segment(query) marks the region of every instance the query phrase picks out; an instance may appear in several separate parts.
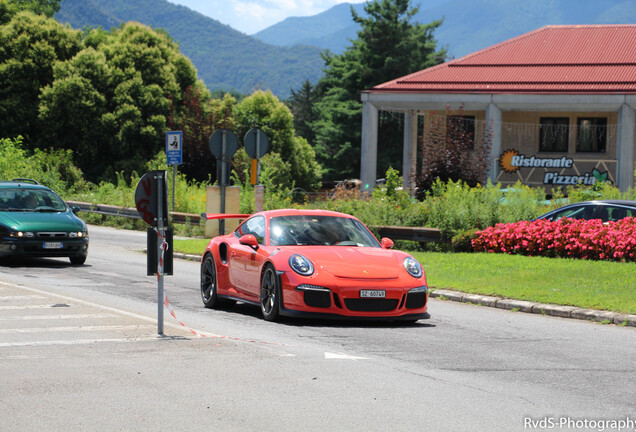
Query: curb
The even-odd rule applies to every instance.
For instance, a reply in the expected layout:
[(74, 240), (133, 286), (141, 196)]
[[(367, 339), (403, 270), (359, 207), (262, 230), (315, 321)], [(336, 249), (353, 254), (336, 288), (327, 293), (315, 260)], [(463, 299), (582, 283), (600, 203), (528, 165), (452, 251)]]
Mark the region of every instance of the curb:
[(201, 261), (202, 257), (201, 255), (194, 254), (190, 254), (178, 253), (174, 252), (176, 253), (173, 253), (173, 259), (180, 259), (194, 261)]
[(522, 312), (547, 315), (564, 318), (576, 319), (600, 322), (605, 322), (632, 327), (636, 327), (636, 315), (622, 313), (581, 308), (577, 307), (538, 303), (527, 301), (472, 294), (457, 291), (442, 289), (437, 289), (428, 293), (430, 297), (453, 301)]

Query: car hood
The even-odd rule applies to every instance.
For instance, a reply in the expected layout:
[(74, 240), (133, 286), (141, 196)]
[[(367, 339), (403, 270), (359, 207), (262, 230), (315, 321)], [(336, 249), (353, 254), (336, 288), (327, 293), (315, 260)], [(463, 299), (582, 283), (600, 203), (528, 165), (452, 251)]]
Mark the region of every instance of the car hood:
[(301, 254), (311, 260), (315, 267), (320, 270), (326, 271), (337, 277), (363, 279), (393, 279), (398, 278), (401, 266), (397, 252), (385, 249), (365, 247), (333, 246), (324, 247), (319, 246), (303, 249)]
[(70, 211), (63, 212), (0, 212), (0, 223), (8, 228), (19, 231), (78, 231), (84, 229), (85, 224)]

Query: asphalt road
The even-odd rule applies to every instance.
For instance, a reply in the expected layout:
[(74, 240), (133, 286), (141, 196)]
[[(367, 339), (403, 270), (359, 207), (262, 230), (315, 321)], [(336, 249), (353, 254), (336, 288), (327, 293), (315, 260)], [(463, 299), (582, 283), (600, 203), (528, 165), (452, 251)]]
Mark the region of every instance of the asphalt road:
[[(594, 430), (612, 430), (612, 421), (636, 420), (636, 329), (432, 300), (429, 308), (432, 318), (409, 326), (377, 323), (295, 320), (273, 323), (263, 321), (257, 308), (240, 304), (229, 310), (215, 311), (203, 309), (199, 295), (199, 263), (175, 260), (174, 275), (165, 277), (165, 289), (179, 321), (208, 337), (196, 337), (166, 312), (164, 337), (156, 336), (157, 280), (146, 274), (145, 233), (90, 226), (91, 246), (86, 264), (77, 268), (61, 258), (3, 262), (0, 266), (0, 431), (167, 430), (218, 430), (449, 431)], [(633, 422), (621, 430), (636, 431)]]

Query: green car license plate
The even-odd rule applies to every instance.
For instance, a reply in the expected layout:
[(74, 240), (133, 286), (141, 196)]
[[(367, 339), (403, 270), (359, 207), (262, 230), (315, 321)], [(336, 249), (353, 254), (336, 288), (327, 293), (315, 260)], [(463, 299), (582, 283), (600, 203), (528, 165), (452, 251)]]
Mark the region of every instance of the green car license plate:
[(63, 243), (61, 242), (44, 242), (43, 244), (43, 248), (46, 249), (62, 249), (63, 247)]

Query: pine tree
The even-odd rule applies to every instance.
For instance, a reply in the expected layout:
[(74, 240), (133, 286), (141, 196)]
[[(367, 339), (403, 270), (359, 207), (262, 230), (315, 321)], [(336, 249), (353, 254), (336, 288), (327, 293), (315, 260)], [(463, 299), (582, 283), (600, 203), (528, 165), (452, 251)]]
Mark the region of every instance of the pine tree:
[[(326, 65), (324, 78), (320, 81), (321, 97), (315, 107), (317, 118), (312, 127), (316, 135), (315, 146), (319, 161), (324, 169), (324, 178), (329, 180), (356, 177), (360, 174), (360, 157), (362, 106), (360, 99), (361, 91), (391, 80), (437, 64), (445, 57), (445, 49), (437, 50), (433, 33), (441, 24), (442, 20), (434, 21), (426, 25), (410, 22), (419, 8), (410, 8), (410, 0), (375, 0), (364, 5), (365, 16), (359, 15), (352, 9), (353, 20), (361, 26), (356, 38), (342, 54), (334, 55), (328, 52), (322, 55)], [(394, 131), (399, 129), (399, 121), (391, 118), (387, 125), (387, 134), (380, 133), (380, 143), (389, 149), (388, 153), (397, 154), (390, 148), (401, 145), (402, 136)], [(401, 166), (401, 160), (385, 162), (394, 166)]]

